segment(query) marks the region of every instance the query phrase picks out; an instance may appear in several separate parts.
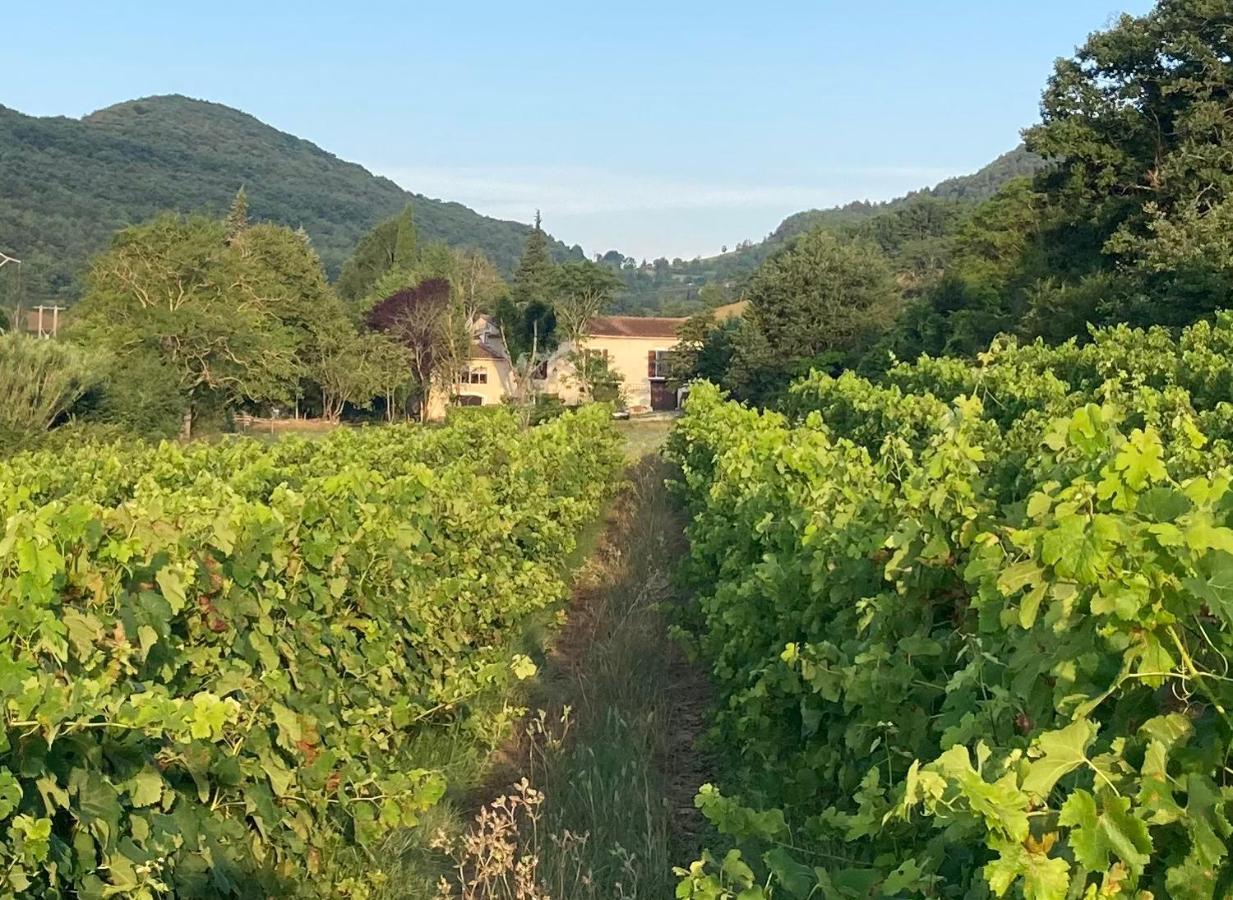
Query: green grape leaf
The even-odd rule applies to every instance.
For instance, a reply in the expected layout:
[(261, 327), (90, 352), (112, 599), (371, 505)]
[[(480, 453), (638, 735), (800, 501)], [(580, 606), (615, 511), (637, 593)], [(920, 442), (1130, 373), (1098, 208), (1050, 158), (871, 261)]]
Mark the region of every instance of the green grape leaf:
[(189, 718), (191, 736), (198, 739), (216, 739), (221, 738), (231, 710), (234, 706), (234, 701), (224, 701), (211, 692), (200, 692), (194, 696), (191, 703), (192, 711)]
[(797, 900), (807, 900), (817, 883), (813, 868), (797, 861), (785, 848), (776, 848), (764, 854), (763, 859), (768, 869), (776, 880), (776, 887), (784, 890), (788, 896)]
[(163, 596), (171, 607), (173, 612), (178, 613), (184, 609), (187, 603), (186, 594), (186, 580), (181, 572), (169, 566), (162, 566), (156, 575), (155, 579)]
[(1025, 792), (1043, 798), (1047, 797), (1060, 778), (1083, 765), (1087, 762), (1086, 750), (1097, 734), (1098, 727), (1089, 720), (1080, 719), (1060, 730), (1043, 733), (1037, 739), (1036, 748), (1041, 757), (1032, 762), (1021, 786)]
[(127, 787), (131, 801), (135, 806), (144, 807), (158, 804), (163, 796), (164, 782), (162, 777), (157, 770), (149, 769), (144, 769), (136, 774)]
[(11, 771), (6, 768), (0, 768), (0, 821), (7, 818), (18, 806), (22, 798), (22, 792), (20, 784)]
[(1205, 555), (1200, 564), (1201, 577), (1191, 577), (1183, 579), (1183, 586), (1195, 596), (1199, 598), (1221, 617), (1227, 626), (1233, 627), (1233, 555), (1225, 551), (1214, 551)]
[(523, 654), (516, 654), (513, 658), (511, 666), (511, 670), (516, 679), (520, 681), (526, 680), (535, 676), (538, 670), (536, 664), (527, 656)]
[(1162, 481), (1168, 476), (1163, 461), (1163, 450), (1159, 435), (1150, 425), (1145, 431), (1136, 428), (1132, 432), (1128, 440), (1116, 455), (1114, 465), (1122, 474), (1127, 484), (1137, 492), (1141, 491), (1151, 482)]
[(1117, 796), (1107, 791), (1101, 793), (1099, 813), (1095, 797), (1085, 790), (1077, 790), (1067, 798), (1059, 816), (1059, 824), (1071, 828), (1068, 840), (1077, 860), (1089, 871), (1100, 872), (1108, 868), (1110, 855), (1116, 856), (1135, 876), (1141, 873), (1150, 859), (1152, 844), (1147, 825), (1130, 812), (1130, 798)]
[(995, 896), (1002, 897), (1019, 878), (1023, 880), (1022, 890), (1025, 900), (1065, 900), (1070, 882), (1070, 869), (1065, 859), (1047, 856), (1047, 852), (1035, 852), (1022, 843), (1002, 841), (992, 841), (989, 846), (999, 854), (998, 858), (984, 867), (984, 874)]

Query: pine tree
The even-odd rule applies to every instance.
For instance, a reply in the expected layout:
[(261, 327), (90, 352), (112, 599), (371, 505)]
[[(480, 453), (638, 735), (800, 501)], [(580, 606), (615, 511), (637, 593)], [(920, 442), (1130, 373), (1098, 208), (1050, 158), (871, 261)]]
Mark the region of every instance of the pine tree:
[(398, 219), (397, 231), (393, 251), (392, 268), (410, 268), (417, 258), (417, 233), (411, 205), (407, 204)]
[(547, 238), (542, 229), (540, 212), (536, 210), (534, 229), (528, 238), (518, 267), (515, 273), (511, 293), (512, 299), (519, 309), (525, 308), (534, 301), (545, 302), (548, 298), (550, 281), (554, 267), (549, 251)]
[(227, 239), (229, 243), (234, 240), (248, 228), (248, 204), (245, 190), (242, 185), (234, 198), (229, 212), (226, 219), (226, 229)]

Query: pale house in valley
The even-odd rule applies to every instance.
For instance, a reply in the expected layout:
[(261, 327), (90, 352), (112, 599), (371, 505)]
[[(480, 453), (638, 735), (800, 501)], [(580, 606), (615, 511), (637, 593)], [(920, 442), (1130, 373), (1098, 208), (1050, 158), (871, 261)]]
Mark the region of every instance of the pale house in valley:
[[(673, 410), (679, 405), (679, 392), (668, 383), (668, 360), (678, 341), (677, 330), (685, 318), (618, 316), (600, 316), (591, 320), (588, 334), (583, 343), (584, 352), (603, 355), (611, 370), (620, 375), (625, 405), (632, 410)], [(517, 394), (516, 373), (498, 328), (488, 317), (480, 316), (475, 323), (469, 361), (459, 374), (449, 393), (454, 402), (464, 405), (497, 405)], [(558, 396), (565, 404), (577, 404), (585, 399), (569, 358), (573, 349), (568, 345), (561, 345), (540, 365), (534, 384), (535, 393)], [(445, 412), (444, 396), (433, 399), (431, 418), (440, 418)]]
[[(668, 383), (670, 355), (678, 344), (677, 330), (687, 320), (680, 318), (625, 316), (600, 316), (591, 320), (583, 348), (586, 352), (599, 354), (606, 358), (610, 370), (622, 376), (622, 394), (629, 409), (672, 410), (678, 407), (678, 390)], [(571, 348), (562, 346), (549, 362), (547, 374), (541, 389), (544, 393), (557, 394), (568, 404), (581, 402), (580, 389), (568, 357)]]
[(457, 402), (463, 405), (489, 405), (498, 404), (515, 393), (514, 373), (509, 355), (501, 339), (500, 331), (488, 316), (479, 316), (472, 330), (473, 336), (468, 364), (459, 372), (453, 392)]

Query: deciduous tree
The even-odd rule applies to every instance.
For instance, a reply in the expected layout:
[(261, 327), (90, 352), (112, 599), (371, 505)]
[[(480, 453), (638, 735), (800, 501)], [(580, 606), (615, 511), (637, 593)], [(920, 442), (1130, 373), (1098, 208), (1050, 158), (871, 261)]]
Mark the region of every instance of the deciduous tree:
[(194, 408), (205, 401), (237, 403), (249, 400), (291, 399), (299, 372), (297, 333), (279, 316), (294, 300), (295, 287), (282, 281), (258, 261), (228, 247), (226, 225), (215, 220), (164, 215), (149, 224), (120, 231), (110, 249), (93, 264), (78, 315), (77, 334), (120, 357), (133, 353), (153, 353), (175, 374), (186, 401), (182, 434), (190, 436)]
[(748, 397), (761, 396), (774, 385), (785, 385), (794, 376), (816, 365), (832, 367), (844, 363), (890, 326), (901, 305), (901, 295), (887, 260), (877, 247), (867, 242), (844, 240), (820, 228), (801, 237), (785, 250), (767, 260), (751, 279), (745, 295), (750, 304), (734, 352), (741, 363), (737, 392)]
[(459, 345), (469, 345), (470, 336), (453, 301), (450, 281), (438, 278), (425, 280), (414, 287), (398, 291), (376, 304), (368, 314), (367, 321), (370, 328), (383, 332), (407, 350), (414, 383), (414, 395), (420, 419), (424, 420), (434, 390), (452, 387), (456, 371), (453, 365), (459, 357)]
[(412, 209), (408, 204), (399, 216), (379, 224), (363, 237), (350, 258), (344, 264), (336, 285), (340, 298), (349, 303), (356, 303), (371, 293), (382, 277), (392, 270), (406, 269), (413, 265), (418, 255), (418, 237)]
[(583, 343), (591, 320), (602, 312), (621, 283), (619, 278), (609, 267), (585, 260), (561, 264), (554, 273), (550, 287), (557, 325), (564, 339), (577, 346)]

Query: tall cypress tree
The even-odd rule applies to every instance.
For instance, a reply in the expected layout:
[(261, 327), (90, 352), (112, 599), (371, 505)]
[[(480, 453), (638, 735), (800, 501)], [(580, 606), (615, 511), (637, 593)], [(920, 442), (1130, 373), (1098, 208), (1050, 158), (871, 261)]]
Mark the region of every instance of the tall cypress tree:
[(517, 307), (523, 309), (534, 302), (546, 302), (548, 298), (548, 289), (554, 265), (550, 256), (547, 238), (542, 229), (540, 211), (536, 211), (534, 229), (528, 237), (519, 265), (515, 273), (511, 290), (511, 297)]
[(417, 259), (417, 232), (411, 206), (408, 202), (398, 219), (397, 231), (395, 241), (391, 268), (408, 268)]
[(551, 301), (550, 285), (556, 268), (549, 253), (548, 240), (542, 228), (540, 212), (536, 210), (534, 229), (528, 237), (508, 297), (499, 304), (496, 315), (506, 339), (511, 357), (516, 360), (535, 346), (537, 354), (544, 354), (556, 346), (555, 316)]
[(234, 240), (248, 228), (248, 203), (245, 188), (241, 186), (234, 198), (226, 220), (226, 238), (229, 243)]

